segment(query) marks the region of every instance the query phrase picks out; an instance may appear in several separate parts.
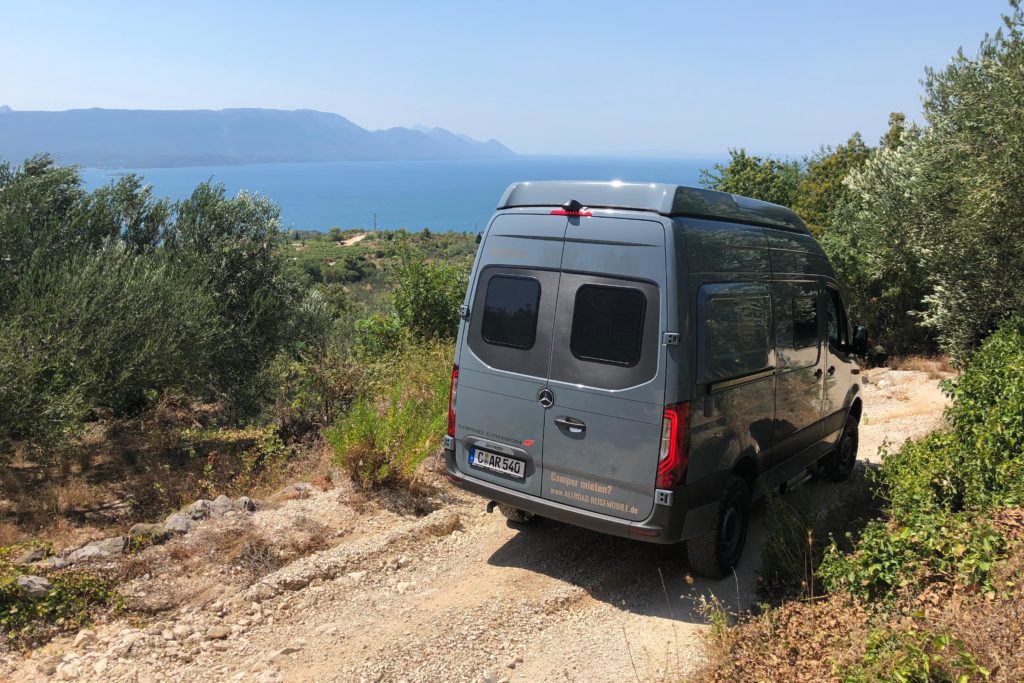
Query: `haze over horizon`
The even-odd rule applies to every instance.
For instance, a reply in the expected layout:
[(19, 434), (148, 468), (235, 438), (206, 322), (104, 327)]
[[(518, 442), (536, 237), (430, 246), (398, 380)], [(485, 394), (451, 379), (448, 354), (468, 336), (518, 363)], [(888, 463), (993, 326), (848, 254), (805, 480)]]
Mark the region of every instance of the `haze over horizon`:
[(736, 2), (727, 7), (662, 1), (637, 7), (608, 2), (555, 7), (530, 2), (503, 9), (461, 1), (430, 8), (411, 3), (380, 5), (303, 1), (280, 7), (247, 3), (107, 4), (103, 13), (86, 4), (50, 1), (7, 8), (0, 36), (10, 55), (32, 55), (0, 73), (0, 102), (18, 111), (90, 108), (159, 109), (217, 109), (243, 107), (316, 110), (340, 114), (367, 130), (434, 125), (481, 140), (496, 139), (523, 154), (722, 156), (729, 147), (745, 147), (755, 152), (798, 156), (861, 131), (869, 143), (877, 141), (892, 110), (920, 120), (920, 82), (926, 66), (942, 67), (960, 46), (971, 55), (984, 34), (1000, 28), (1006, 0), (883, 3), (874, 0), (851, 7), (800, 1), (765, 7), (753, 2)]

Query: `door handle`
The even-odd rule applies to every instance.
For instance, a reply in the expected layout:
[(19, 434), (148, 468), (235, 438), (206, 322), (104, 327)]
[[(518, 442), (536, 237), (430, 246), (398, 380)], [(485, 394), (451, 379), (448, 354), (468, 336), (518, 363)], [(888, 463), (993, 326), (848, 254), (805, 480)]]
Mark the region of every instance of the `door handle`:
[(830, 366), (828, 370), (828, 373), (830, 376), (835, 374), (836, 368), (835, 366)]
[(554, 420), (555, 424), (565, 428), (571, 433), (575, 434), (579, 434), (586, 431), (586, 424), (581, 421), (571, 417), (556, 417)]
[(822, 378), (823, 374), (823, 372), (821, 368), (815, 369), (814, 376), (818, 379)]

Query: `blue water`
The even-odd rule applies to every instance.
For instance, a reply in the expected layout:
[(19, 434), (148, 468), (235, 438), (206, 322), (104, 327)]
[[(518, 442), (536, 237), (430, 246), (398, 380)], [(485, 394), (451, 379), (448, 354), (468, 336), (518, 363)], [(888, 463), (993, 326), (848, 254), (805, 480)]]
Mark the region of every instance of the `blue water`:
[(697, 186), (700, 168), (710, 168), (717, 160), (684, 159), (680, 160), (662, 159), (520, 157), (498, 160), (394, 162), (347, 162), (295, 163), (148, 169), (82, 169), (82, 174), (87, 190), (109, 183), (127, 172), (142, 175), (157, 195), (176, 199), (187, 197), (198, 183), (209, 180), (222, 183), (230, 195), (242, 189), (268, 196), (281, 207), (283, 227), (289, 229), (369, 228), (376, 223), (379, 228), (475, 231), (484, 227), (505, 188), (513, 182), (524, 180), (613, 180), (672, 183)]

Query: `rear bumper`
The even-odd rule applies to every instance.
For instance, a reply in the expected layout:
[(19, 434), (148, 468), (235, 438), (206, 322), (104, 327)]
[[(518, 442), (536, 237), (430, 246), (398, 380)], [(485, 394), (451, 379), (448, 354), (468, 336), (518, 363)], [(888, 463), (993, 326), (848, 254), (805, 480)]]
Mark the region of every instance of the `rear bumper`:
[(719, 495), (728, 477), (728, 471), (723, 478), (715, 475), (695, 483), (677, 487), (673, 492), (673, 505), (655, 505), (649, 517), (641, 521), (631, 521), (584, 510), (549, 500), (511, 490), (465, 474), (456, 467), (453, 450), (445, 449), (445, 465), (448, 479), (457, 486), (492, 501), (508, 505), (543, 517), (606, 534), (660, 544), (674, 543), (698, 536), (711, 528)]

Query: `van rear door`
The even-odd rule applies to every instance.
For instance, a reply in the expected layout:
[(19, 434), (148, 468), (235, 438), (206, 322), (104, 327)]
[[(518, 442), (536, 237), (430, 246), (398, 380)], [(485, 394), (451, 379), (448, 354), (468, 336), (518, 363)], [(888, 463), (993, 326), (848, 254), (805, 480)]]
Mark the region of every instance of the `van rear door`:
[(593, 216), (571, 217), (565, 235), (553, 334), (548, 387), (553, 394), (553, 404), (544, 413), (543, 498), (624, 519), (639, 520), (646, 518), (653, 508), (665, 395), (664, 347), (661, 343), (661, 325), (666, 307), (665, 227), (658, 221)]
[(504, 487), (540, 497), (545, 408), (539, 401), (541, 390), (546, 388), (566, 218), (545, 213), (520, 212), (496, 215), (480, 248), (469, 301), (471, 309), (460, 351), (456, 406), (456, 466), (466, 474)]

